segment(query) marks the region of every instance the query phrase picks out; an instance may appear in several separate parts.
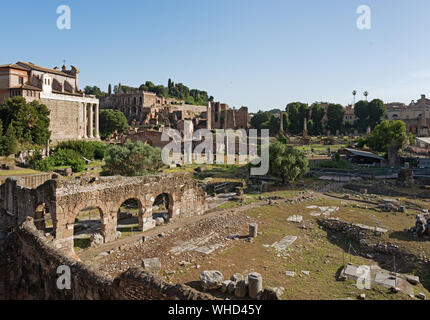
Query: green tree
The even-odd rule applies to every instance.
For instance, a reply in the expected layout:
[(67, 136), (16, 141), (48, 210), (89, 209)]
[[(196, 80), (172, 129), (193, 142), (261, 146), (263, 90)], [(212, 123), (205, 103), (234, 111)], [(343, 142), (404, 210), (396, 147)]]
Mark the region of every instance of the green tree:
[(330, 133), (335, 134), (338, 129), (340, 132), (344, 132), (343, 121), (345, 111), (342, 105), (338, 104), (329, 104), (327, 110), (327, 128), (332, 132)]
[(85, 94), (95, 95), (98, 98), (107, 96), (106, 92), (101, 91), (101, 89), (99, 87), (95, 86), (86, 86), (84, 89)]
[(259, 111), (259, 112), (255, 114), (252, 118), (250, 122), (251, 126), (255, 129), (261, 130), (262, 129), (267, 128), (268, 125), (272, 116), (273, 115), (269, 112), (267, 112)]
[(393, 121), (383, 121), (375, 127), (373, 131), (366, 137), (365, 141), (366, 145), (375, 151), (388, 153), (390, 148), (395, 148), (396, 152), (397, 152), (405, 148), (409, 143), (409, 137), (406, 129), (406, 125), (403, 121), (399, 120)]
[(18, 142), (16, 136), (16, 132), (12, 124), (11, 123), (6, 131), (5, 136), (2, 136), (0, 140), (0, 152), (2, 156), (7, 156), (12, 155), (16, 153), (18, 149)]
[(275, 141), (269, 145), (269, 166), (270, 164), (269, 173), (273, 176), (282, 178), (284, 184), (287, 180), (291, 182), (308, 171), (308, 161), (306, 157), (302, 152), (297, 149), (290, 147), (279, 141)]
[(45, 145), (50, 138), (51, 134), (49, 130), (50, 120), (49, 116), (50, 112), (48, 108), (44, 105), (36, 101), (31, 101), (30, 106), (34, 111), (34, 120), (35, 124), (30, 130), (31, 132), (32, 142), (37, 145)]
[(269, 122), (265, 128), (269, 129), (269, 133), (273, 136), (276, 135), (280, 133), (280, 118), (275, 116), (272, 114), (270, 118)]
[(378, 124), (382, 121), (386, 114), (386, 108), (383, 101), (379, 99), (373, 99), (369, 104), (368, 110), (369, 114), (368, 116), (369, 124), (372, 129)]
[(107, 150), (107, 154), (105, 158), (105, 164), (104, 168), (107, 173), (111, 175), (136, 176), (157, 172), (163, 165), (161, 159), (161, 149), (152, 147), (148, 144), (144, 144), (140, 141), (133, 143), (128, 141), (123, 145), (110, 145)]
[(0, 107), (0, 118), (4, 127), (7, 128), (12, 125), (19, 143), (26, 144), (45, 145), (51, 134), (49, 130), (50, 121), (49, 116), (49, 109), (44, 105), (36, 101), (29, 103), (22, 97), (14, 97), (12, 98), (6, 99)]
[(304, 119), (308, 119), (309, 117), (309, 107), (307, 104), (299, 102), (295, 102), (287, 105), (287, 111), (290, 125), (289, 126), (289, 132), (294, 135), (300, 134), (303, 132), (304, 128)]
[(311, 135), (319, 135), (323, 134), (323, 125), (322, 121), (325, 114), (324, 108), (319, 104), (318, 105), (317, 103), (312, 105), (311, 119), (313, 123), (312, 130), (307, 129), (309, 131)]
[(366, 101), (361, 100), (356, 103), (354, 109), (355, 119), (356, 117), (355, 123), (355, 127), (358, 131), (362, 133), (366, 132), (366, 130), (369, 124), (368, 122), (369, 110), (369, 103)]
[(118, 110), (108, 109), (100, 110), (100, 134), (102, 138), (108, 137), (115, 132), (122, 133), (128, 129), (128, 124), (127, 119), (123, 113)]

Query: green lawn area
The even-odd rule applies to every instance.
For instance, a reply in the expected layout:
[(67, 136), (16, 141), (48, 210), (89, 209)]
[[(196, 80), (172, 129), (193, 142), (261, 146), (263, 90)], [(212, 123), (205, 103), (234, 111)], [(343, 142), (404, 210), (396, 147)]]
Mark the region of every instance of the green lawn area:
[(40, 171), (29, 169), (21, 168), (23, 169), (11, 170), (0, 170), (0, 176), (8, 176), (25, 175), (36, 174), (41, 173)]
[[(342, 209), (333, 215), (350, 221), (366, 223), (372, 226), (373, 213), (367, 210), (355, 210), (351, 212), (351, 207), (342, 207), (341, 201), (322, 199), (291, 205), (269, 206), (258, 207), (238, 214), (244, 214), (253, 218), (258, 222), (260, 235), (251, 243), (246, 241), (237, 241), (227, 248), (222, 250), (208, 258), (201, 258), (195, 262), (201, 265), (201, 269), (187, 268), (183, 272), (175, 274), (173, 281), (184, 283), (191, 282), (199, 278), (201, 270), (220, 270), (227, 279), (235, 272), (246, 274), (252, 271), (261, 272), (263, 279), (263, 286), (282, 287), (286, 288), (281, 298), (289, 300), (296, 299), (356, 299), (363, 292), (368, 300), (411, 299), (407, 295), (402, 293), (392, 294), (388, 288), (374, 286), (369, 290), (359, 290), (356, 286), (354, 281), (337, 282), (336, 278), (345, 261), (360, 265), (369, 265), (378, 264), (374, 261), (360, 256), (348, 255), (346, 249), (350, 240), (337, 235), (333, 238), (317, 225), (316, 218), (310, 216), (311, 209), (307, 209), (308, 205), (318, 205), (322, 206), (337, 205)], [(293, 235), (298, 237), (297, 241), (283, 252), (278, 252), (268, 246), (288, 235)], [(380, 215), (381, 222), (391, 227), (408, 224), (411, 217), (396, 217), (401, 219), (393, 223), (393, 216)], [(295, 213), (303, 216), (305, 222), (300, 224), (287, 222), (287, 218)], [(420, 284), (414, 288), (416, 293), (421, 292), (426, 294), (429, 292)], [(285, 275), (285, 271), (292, 271), (296, 273), (295, 277), (289, 277)], [(248, 234), (247, 226), (244, 226), (240, 234)], [(310, 271), (310, 275), (301, 274), (302, 270)], [(305, 230), (301, 228), (304, 223), (307, 227)], [(421, 272), (416, 273), (423, 277)]]

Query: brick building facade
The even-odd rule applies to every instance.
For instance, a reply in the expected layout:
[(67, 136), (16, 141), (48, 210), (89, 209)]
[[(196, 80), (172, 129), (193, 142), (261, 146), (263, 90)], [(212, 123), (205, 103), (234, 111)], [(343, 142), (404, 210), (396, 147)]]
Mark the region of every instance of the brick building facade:
[(57, 67), (52, 69), (39, 66), (32, 63), (18, 62), (14, 64), (0, 65), (0, 103), (11, 97), (20, 96), (29, 102), (36, 100), (47, 106), (50, 111), (50, 121), (51, 143), (55, 144), (60, 141), (75, 139), (99, 139), (99, 100), (94, 96), (84, 94), (78, 87), (78, 77), (80, 72), (77, 68), (73, 66), (68, 71), (64, 65), (61, 70)]

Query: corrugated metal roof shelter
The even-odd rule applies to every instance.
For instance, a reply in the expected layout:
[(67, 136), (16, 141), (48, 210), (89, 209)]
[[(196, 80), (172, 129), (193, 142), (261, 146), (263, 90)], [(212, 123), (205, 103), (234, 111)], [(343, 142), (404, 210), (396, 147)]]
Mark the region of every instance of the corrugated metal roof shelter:
[(418, 137), (416, 138), (417, 144), (418, 146), (424, 148), (428, 148), (430, 145), (430, 137)]
[(353, 155), (367, 158), (371, 158), (380, 160), (384, 160), (384, 158), (377, 155), (371, 152), (366, 151), (358, 150), (347, 148), (345, 148), (345, 150)]

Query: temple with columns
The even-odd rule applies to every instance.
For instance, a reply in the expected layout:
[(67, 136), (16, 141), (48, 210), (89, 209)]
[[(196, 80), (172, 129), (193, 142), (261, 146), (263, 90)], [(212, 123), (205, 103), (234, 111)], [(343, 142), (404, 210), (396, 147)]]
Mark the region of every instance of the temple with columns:
[(0, 65), (0, 105), (6, 99), (21, 95), (28, 103), (35, 100), (47, 106), (50, 111), (50, 123), (51, 139), (50, 143), (54, 145), (60, 141), (85, 139), (86, 140), (96, 140), (100, 138), (99, 133), (99, 101), (95, 96), (85, 94), (78, 86), (78, 82), (79, 70), (72, 65), (69, 71), (64, 65), (60, 70), (58, 67), (52, 68), (42, 67), (29, 62), (18, 62), (14, 64)]

